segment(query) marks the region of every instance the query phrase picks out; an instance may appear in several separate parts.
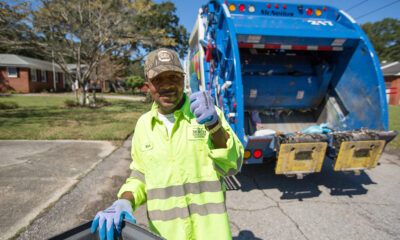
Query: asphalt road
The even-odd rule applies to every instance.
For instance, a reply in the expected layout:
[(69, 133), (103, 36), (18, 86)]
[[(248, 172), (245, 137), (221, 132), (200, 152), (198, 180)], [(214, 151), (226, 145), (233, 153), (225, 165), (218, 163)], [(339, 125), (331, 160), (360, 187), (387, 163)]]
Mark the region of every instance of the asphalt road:
[(227, 194), (227, 205), (234, 239), (388, 239), (400, 239), (400, 158), (396, 155), (386, 153), (382, 156), (379, 167), (364, 172), (358, 176), (333, 171), (330, 162), (326, 161), (323, 170), (319, 173), (310, 175), (301, 180), (274, 175), (272, 165), (256, 166), (247, 166), (242, 173), (236, 176), (237, 182), (232, 185), (231, 190)]
[[(326, 159), (322, 172), (309, 175), (300, 180), (274, 175), (272, 164), (245, 166), (240, 174), (226, 180), (227, 188), (227, 207), (234, 239), (338, 239), (400, 239), (400, 159), (397, 154), (384, 153), (377, 168), (365, 171), (358, 176), (333, 171), (330, 162)], [(71, 228), (81, 223), (91, 220), (97, 211), (104, 209), (114, 201), (117, 190), (129, 173), (128, 167), (130, 162), (130, 140), (126, 140), (123, 146), (101, 160), (68, 191), (54, 203), (46, 208), (16, 239), (44, 239)], [(140, 206), (134, 215), (138, 223), (143, 226), (148, 226), (146, 218), (145, 206)]]

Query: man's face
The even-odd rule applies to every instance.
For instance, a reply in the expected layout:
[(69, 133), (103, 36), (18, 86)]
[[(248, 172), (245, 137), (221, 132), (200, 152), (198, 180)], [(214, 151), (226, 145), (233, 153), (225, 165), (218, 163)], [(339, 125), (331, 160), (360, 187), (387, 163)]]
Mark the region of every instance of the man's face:
[(160, 113), (164, 114), (168, 114), (173, 112), (177, 109), (180, 102), (183, 96), (184, 78), (182, 74), (175, 72), (163, 72), (157, 76), (152, 79), (149, 79), (146, 83), (149, 89), (151, 95), (154, 101), (158, 103)]

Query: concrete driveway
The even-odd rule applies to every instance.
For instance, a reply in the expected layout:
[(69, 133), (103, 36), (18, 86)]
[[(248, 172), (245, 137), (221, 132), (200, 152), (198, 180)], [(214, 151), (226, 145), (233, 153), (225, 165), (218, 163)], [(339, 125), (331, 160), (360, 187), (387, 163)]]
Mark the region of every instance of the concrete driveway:
[(0, 225), (1, 239), (6, 239), (14, 235), (18, 230), (27, 225), (45, 209), (49, 207), (71, 188), (103, 159), (116, 149), (110, 142), (98, 141), (69, 141), (65, 140), (49, 141), (30, 141), (18, 140), (16, 141), (0, 141)]

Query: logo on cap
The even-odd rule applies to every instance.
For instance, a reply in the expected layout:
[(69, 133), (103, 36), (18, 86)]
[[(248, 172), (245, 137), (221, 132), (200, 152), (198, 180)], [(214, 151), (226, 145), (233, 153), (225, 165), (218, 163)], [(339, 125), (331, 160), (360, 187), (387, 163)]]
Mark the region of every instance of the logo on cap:
[(158, 57), (159, 61), (164, 62), (168, 62), (172, 60), (172, 58), (169, 52), (165, 51), (161, 51), (158, 53)]

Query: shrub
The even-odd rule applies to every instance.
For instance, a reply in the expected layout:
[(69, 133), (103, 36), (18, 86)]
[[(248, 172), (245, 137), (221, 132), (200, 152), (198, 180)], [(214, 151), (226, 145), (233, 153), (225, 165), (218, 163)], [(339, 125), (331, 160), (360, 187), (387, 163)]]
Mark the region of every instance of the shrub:
[(11, 90), (7, 91), (7, 93), (14, 94), (18, 94), (25, 93), (23, 91), (19, 90)]
[(126, 78), (125, 83), (126, 81), (126, 86), (131, 89), (140, 88), (144, 86), (145, 81), (142, 77), (138, 76), (130, 76)]
[(19, 107), (17, 103), (15, 102), (0, 102), (0, 109), (14, 109)]
[(106, 93), (110, 93), (111, 92), (111, 88), (106, 88), (102, 90), (104, 91), (102, 92)]
[(109, 102), (104, 98), (96, 98), (96, 104), (109, 104)]
[(78, 106), (79, 104), (77, 101), (69, 99), (68, 99), (64, 101), (64, 105), (70, 107)]

